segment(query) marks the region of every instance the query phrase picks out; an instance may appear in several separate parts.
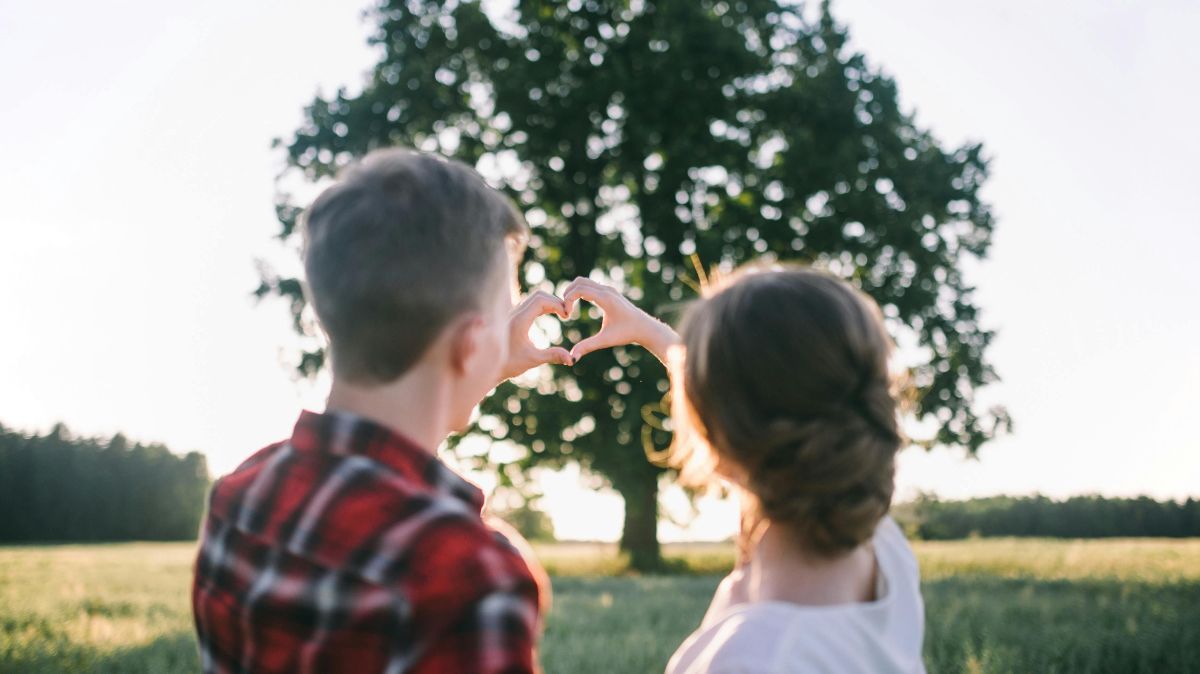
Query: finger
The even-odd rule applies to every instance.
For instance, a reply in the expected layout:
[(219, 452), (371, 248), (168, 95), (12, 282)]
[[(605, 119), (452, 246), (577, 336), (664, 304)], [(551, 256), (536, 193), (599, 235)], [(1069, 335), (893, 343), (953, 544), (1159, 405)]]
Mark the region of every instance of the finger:
[(582, 288), (586, 288), (594, 290), (598, 290), (604, 287), (604, 286), (586, 277), (578, 277), (571, 282), (570, 282), (564, 290), (564, 298), (567, 293), (573, 293)]
[(558, 297), (542, 291), (538, 291), (528, 296), (515, 311), (522, 322), (530, 324), (539, 316), (553, 313), (564, 319), (567, 317), (567, 310), (564, 301)]
[(560, 294), (564, 302), (568, 315), (573, 315), (576, 302), (579, 298), (577, 292), (580, 282), (586, 280), (582, 277), (578, 277), (567, 285)]
[(591, 352), (605, 348), (612, 345), (608, 341), (607, 337), (602, 331), (579, 342), (573, 345), (569, 355), (576, 363), (584, 356)]
[(563, 365), (573, 365), (575, 361), (574, 357), (565, 348), (559, 347), (549, 347), (551, 348), (542, 349), (537, 352), (541, 363), (555, 363)]
[(577, 277), (568, 285), (566, 290), (585, 289), (590, 289), (596, 292), (611, 290), (609, 286), (586, 277)]
[(563, 300), (568, 310), (572, 312), (578, 300), (583, 299), (599, 307), (603, 310), (610, 306), (610, 300), (615, 296), (615, 290), (609, 287), (590, 280), (581, 278), (571, 283), (563, 293)]
[(522, 305), (526, 311), (534, 311), (538, 315), (554, 312), (561, 312), (564, 307), (562, 299), (550, 293), (543, 291), (537, 291), (527, 296)]

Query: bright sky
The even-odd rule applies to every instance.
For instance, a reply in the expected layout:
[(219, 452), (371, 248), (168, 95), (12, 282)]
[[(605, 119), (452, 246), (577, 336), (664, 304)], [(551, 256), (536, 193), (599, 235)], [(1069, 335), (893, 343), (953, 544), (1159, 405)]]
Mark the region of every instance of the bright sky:
[[(125, 434), (207, 454), (215, 474), (227, 471), (256, 448), (287, 435), (300, 407), (321, 408), (320, 386), (296, 383), (284, 361), (294, 343), (283, 306), (254, 304), (255, 258), (287, 260), (273, 237), (273, 178), (283, 165), (269, 140), (294, 130), (312, 93), (354, 83), (374, 61), (356, 3), (212, 0), (201, 4), (123, 0), (116, 3), (0, 3), (0, 149), (0, 387), (0, 423), (33, 431), (62, 420), (81, 434)], [(1083, 3), (838, 0), (835, 7), (861, 49), (898, 79), (904, 104), (948, 143), (981, 138), (995, 160), (987, 193), (1000, 219), (991, 258), (972, 272), (987, 323), (1001, 331), (990, 354), (1005, 381), (986, 396), (1009, 406), (1017, 429), (970, 461), (953, 451), (903, 453), (898, 479), (902, 496), (923, 488), (950, 497), (1039, 491), (1056, 497), (1085, 492), (1179, 498), (1200, 493), (1200, 428), (1192, 422), (1200, 403), (1200, 278), (1196, 276), (1200, 221), (1196, 206), (1200, 136), (1197, 132), (1200, 6), (1184, 1)], [(582, 488), (575, 471), (545, 478), (546, 505), (564, 538), (616, 538), (620, 525), (620, 499)], [(730, 506), (706, 502), (689, 530), (663, 524), (663, 538), (722, 538), (735, 528)]]

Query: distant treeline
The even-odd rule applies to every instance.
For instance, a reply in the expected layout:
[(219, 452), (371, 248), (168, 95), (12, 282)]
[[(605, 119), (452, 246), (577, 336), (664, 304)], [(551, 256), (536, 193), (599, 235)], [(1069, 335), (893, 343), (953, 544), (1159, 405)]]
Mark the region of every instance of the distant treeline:
[(1200, 537), (1200, 501), (1190, 498), (1183, 502), (1154, 500), (1148, 497), (1128, 498), (1108, 498), (1092, 495), (1071, 497), (1065, 500), (1054, 500), (1044, 496), (1016, 497), (1000, 496), (959, 501), (943, 501), (927, 494), (914, 501), (895, 505), (892, 514), (911, 536), (929, 540), (961, 539), (974, 536), (987, 537), (1013, 536), (1018, 537), (1094, 538), (1115, 537)]
[(196, 538), (209, 478), (205, 457), (197, 452), (177, 456), (161, 444), (132, 443), (120, 434), (110, 438), (76, 438), (60, 423), (45, 435), (28, 436), (0, 426), (0, 542), (123, 540), (180, 540)]

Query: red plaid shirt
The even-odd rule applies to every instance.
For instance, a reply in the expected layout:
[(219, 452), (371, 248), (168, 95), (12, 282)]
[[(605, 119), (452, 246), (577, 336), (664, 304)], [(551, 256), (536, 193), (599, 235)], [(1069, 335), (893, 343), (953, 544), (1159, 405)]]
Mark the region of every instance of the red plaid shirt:
[(539, 592), (534, 576), (516, 549), (481, 521), (482, 493), (426, 451), (379, 424), (345, 413), (318, 413), (302, 412), (291, 440), (266, 447), (214, 485), (195, 571), (193, 604), (203, 670), (212, 673), (255, 672), (534, 672)]

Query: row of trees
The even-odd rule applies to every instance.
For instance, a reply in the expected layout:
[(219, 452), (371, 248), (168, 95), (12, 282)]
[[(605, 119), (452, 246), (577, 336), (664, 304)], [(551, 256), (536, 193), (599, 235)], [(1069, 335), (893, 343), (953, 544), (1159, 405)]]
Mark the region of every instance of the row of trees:
[[(44, 435), (24, 435), (0, 425), (0, 542), (119, 540), (188, 540), (196, 537), (210, 480), (204, 455), (197, 452), (177, 456), (161, 444), (132, 443), (120, 434), (107, 438), (74, 437), (61, 423)], [(1001, 496), (947, 502), (927, 493), (912, 501), (895, 505), (892, 514), (911, 535), (931, 541), (983, 536), (1030, 536), (1072, 538), (1127, 537), (1200, 537), (1200, 500), (1158, 501), (1148, 497), (1112, 498), (1089, 495), (1056, 500), (1040, 495), (1025, 497)], [(527, 504), (503, 510), (509, 521), (532, 539), (553, 540), (553, 529), (544, 513)]]
[(210, 480), (204, 455), (197, 452), (177, 456), (161, 444), (132, 443), (120, 434), (107, 438), (75, 437), (60, 423), (45, 435), (28, 436), (0, 426), (0, 542), (119, 540), (183, 540), (196, 538)]
[(1070, 538), (1133, 537), (1200, 537), (1200, 500), (1190, 498), (1183, 502), (1155, 500), (1145, 496), (1134, 498), (1107, 498), (1095, 495), (1077, 496), (1060, 501), (1039, 495), (1028, 497), (999, 496), (958, 501), (943, 501), (927, 494), (912, 502), (896, 505), (893, 515), (911, 535), (928, 540), (959, 539), (974, 536), (1026, 536)]

